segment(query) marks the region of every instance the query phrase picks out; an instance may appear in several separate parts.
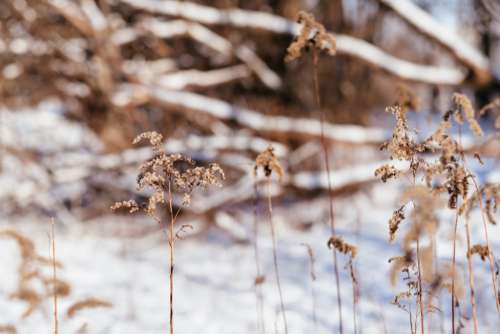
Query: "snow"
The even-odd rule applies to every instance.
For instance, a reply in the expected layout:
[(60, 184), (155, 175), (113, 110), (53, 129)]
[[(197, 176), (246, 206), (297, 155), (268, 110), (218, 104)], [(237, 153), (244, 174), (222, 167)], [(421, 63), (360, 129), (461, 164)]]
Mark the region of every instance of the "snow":
[[(90, 222), (58, 226), (56, 234), (57, 259), (65, 265), (58, 275), (72, 284), (72, 292), (69, 297), (60, 299), (60, 333), (73, 333), (86, 322), (88, 333), (163, 333), (168, 330), (168, 249), (165, 234), (160, 232), (137, 238), (117, 236), (141, 227), (153, 224), (144, 219), (113, 216)], [(194, 235), (176, 244), (175, 302), (175, 327), (177, 333), (256, 333), (256, 299), (253, 284), (256, 274), (253, 244), (232, 241), (215, 226), (206, 233)], [(398, 184), (376, 186), (351, 198), (343, 198), (336, 201), (338, 231), (346, 240), (359, 246), (359, 254), (355, 263), (361, 289), (361, 298), (358, 308), (358, 325), (360, 333), (383, 333), (385, 325), (387, 333), (408, 333), (407, 314), (389, 303), (402, 286), (395, 289), (390, 286), (388, 276), (389, 268), (388, 259), (399, 254), (398, 244), (390, 245), (387, 240), (387, 220), (397, 201)], [(320, 221), (307, 231), (300, 231), (277, 213), (275, 220), (278, 231), (278, 253), (289, 333), (331, 333), (337, 331), (337, 311), (331, 253), (326, 246), (330, 229)], [(39, 310), (27, 319), (19, 319), (25, 307), (24, 302), (8, 299), (17, 286), (16, 270), (19, 259), (18, 250), (12, 241), (0, 240), (3, 267), (0, 279), (0, 323), (15, 323), (19, 333), (46, 333), (51, 329), (52, 301), (47, 298)], [(266, 277), (263, 287), (266, 332), (273, 332), (277, 323), (279, 333), (283, 333), (272, 260), (272, 245), (268, 226), (264, 218), (260, 224), (259, 248), (263, 271)], [(481, 333), (492, 333), (500, 324), (491, 301), (491, 280), (487, 264), (476, 260), (475, 269)], [(48, 257), (48, 225), (35, 218), (15, 222), (16, 229), (33, 238), (40, 253)], [(345, 333), (353, 333), (352, 316), (352, 288), (348, 270), (343, 269), (348, 260), (341, 257), (341, 285)], [(70, 319), (64, 313), (72, 302), (91, 296), (110, 301), (115, 305), (110, 309), (88, 309)], [(452, 218), (452, 212), (445, 212), (442, 222), (450, 221), (450, 226), (442, 228), (438, 251), (440, 260), (451, 259), (451, 245), (449, 235)], [(311, 282), (309, 274), (309, 261), (303, 242), (311, 245), (315, 253), (317, 281)], [(473, 239), (479, 242), (482, 238), (482, 225), (476, 212), (472, 217)], [(443, 294), (441, 299), (445, 320), (445, 328), (449, 332), (449, 296)], [(430, 332), (439, 332), (439, 315), (435, 313), (426, 316), (431, 326)], [(494, 252), (500, 252), (500, 234), (491, 228), (490, 233)], [(315, 290), (316, 299), (317, 325), (312, 321), (311, 287)], [(458, 254), (464, 254), (464, 241), (459, 242)], [(466, 321), (465, 333), (471, 331), (471, 321)], [(463, 311), (469, 319), (471, 311), (467, 306)], [(13, 223), (3, 222), (1, 227), (12, 227)], [(458, 268), (465, 265), (461, 255)]]

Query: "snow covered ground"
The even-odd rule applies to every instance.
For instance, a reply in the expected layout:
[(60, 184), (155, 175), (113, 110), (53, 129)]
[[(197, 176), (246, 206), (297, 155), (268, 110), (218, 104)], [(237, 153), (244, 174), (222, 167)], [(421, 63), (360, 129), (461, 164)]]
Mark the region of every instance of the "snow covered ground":
[[(60, 300), (60, 333), (74, 333), (87, 322), (87, 333), (165, 333), (168, 328), (168, 250), (165, 235), (159, 232), (143, 238), (125, 238), (116, 236), (142, 224), (152, 224), (144, 220), (113, 216), (86, 223), (58, 226), (56, 234), (57, 258), (65, 265), (58, 275), (72, 284), (72, 295)], [(252, 243), (235, 243), (215, 226), (210, 232), (177, 242), (175, 288), (175, 327), (178, 333), (256, 333), (256, 299), (254, 290), (255, 268), (254, 249)], [(358, 318), (359, 333), (410, 333), (407, 314), (390, 303), (394, 295), (403, 287), (391, 288), (388, 277), (388, 259), (399, 254), (397, 245), (390, 245), (387, 240), (387, 220), (396, 202), (397, 184), (376, 186), (353, 197), (336, 201), (338, 231), (348, 241), (358, 246), (359, 254), (356, 263), (361, 291)], [(316, 222), (309, 231), (300, 231), (289, 225), (284, 217), (277, 216), (279, 262), (282, 279), (284, 298), (290, 333), (337, 333), (337, 312), (331, 254), (326, 245), (330, 230), (321, 222)], [(2, 274), (0, 278), (0, 324), (11, 323), (16, 325), (19, 333), (48, 333), (51, 326), (52, 306), (50, 298), (29, 318), (21, 320), (20, 316), (26, 307), (25, 303), (9, 299), (9, 295), (15, 290), (17, 281), (16, 270), (19, 259), (18, 249), (12, 241), (0, 240)], [(266, 333), (274, 333), (276, 325), (279, 333), (283, 333), (279, 315), (279, 300), (273, 273), (271, 241), (268, 227), (263, 219), (261, 223), (259, 245), (263, 269), (266, 279), (263, 285)], [(491, 296), (491, 281), (486, 263), (476, 260), (475, 265), (480, 328), (480, 333), (495, 333), (500, 326)], [(27, 218), (16, 222), (2, 222), (1, 227), (14, 227), (35, 240), (39, 254), (48, 256), (48, 224), (36, 218)], [(343, 310), (345, 333), (353, 333), (352, 288), (348, 270), (342, 269), (341, 291), (344, 304)], [(68, 318), (64, 313), (72, 302), (92, 296), (113, 302), (112, 309), (84, 310), (74, 318)], [(450, 323), (449, 296), (444, 294), (441, 298), (443, 317), (437, 312), (427, 315), (428, 333), (440, 333), (441, 317), (447, 333)], [(443, 227), (438, 249), (439, 258), (445, 260), (451, 258), (450, 228)], [(307, 252), (302, 243), (309, 243), (315, 252), (317, 280), (311, 283)], [(482, 229), (478, 214), (472, 216), (473, 238), (477, 243), (482, 240)], [(490, 229), (495, 254), (500, 254), (500, 234), (497, 226)], [(311, 288), (316, 296), (317, 323), (313, 322)], [(452, 221), (451, 212), (443, 214), (443, 222)], [(465, 319), (470, 318), (471, 310), (467, 306), (463, 311)], [(471, 332), (471, 322), (464, 319), (466, 327), (464, 333)], [(459, 254), (464, 254), (464, 242), (459, 242)], [(459, 266), (464, 268), (464, 257), (460, 256)], [(341, 258), (343, 265), (347, 259)]]
[[(86, 324), (87, 333), (152, 333), (165, 333), (168, 329), (168, 251), (165, 233), (157, 232), (141, 238), (122, 237), (142, 226), (147, 227), (153, 224), (145, 218), (114, 215), (83, 223), (58, 221), (56, 232), (57, 259), (65, 265), (57, 274), (72, 285), (70, 297), (60, 299), (60, 333), (75, 333)], [(178, 242), (176, 248), (175, 300), (175, 326), (177, 333), (188, 334), (258, 333), (256, 326), (257, 315), (254, 282), (256, 276), (252, 221), (242, 220), (236, 235), (246, 234), (249, 243), (236, 242), (222, 229), (214, 225), (208, 232), (197, 234)], [(408, 315), (391, 303), (395, 294), (404, 291), (404, 284), (392, 288), (389, 282), (389, 258), (400, 255), (399, 245), (388, 243), (388, 219), (397, 205), (403, 184), (398, 182), (377, 183), (349, 196), (335, 198), (335, 211), (338, 233), (360, 250), (355, 262), (361, 293), (358, 309), (358, 333), (409, 333)], [(337, 308), (331, 251), (325, 246), (330, 234), (327, 224), (328, 204), (320, 199), (311, 200), (311, 206), (302, 204), (304, 212), (299, 215), (287, 213), (287, 204), (275, 202), (275, 221), (278, 232), (278, 254), (289, 333), (337, 333)], [(19, 250), (13, 241), (0, 239), (0, 325), (13, 323), (21, 334), (49, 333), (52, 323), (52, 301), (48, 298), (28, 319), (21, 319), (26, 303), (8, 298), (17, 288), (17, 269), (20, 259)], [(3, 114), (2, 143), (16, 145), (27, 124), (33, 128), (28, 137), (21, 139), (25, 146), (40, 149), (43, 145), (50, 154), (64, 147), (70, 150), (81, 148), (91, 152), (97, 145), (95, 139), (71, 128), (64, 132), (60, 123), (50, 119), (57, 116), (57, 107), (56, 112), (36, 113), (48, 119), (47, 123), (35, 120), (31, 114), (22, 119), (24, 114)], [(265, 279), (263, 287), (266, 333), (284, 333), (279, 312), (279, 299), (273, 272), (272, 245), (268, 223), (263, 215), (260, 222), (259, 249)], [(474, 257), (480, 333), (497, 333), (500, 326), (491, 293), (491, 278), (487, 264)], [(39, 254), (49, 256), (48, 236), (49, 226), (45, 218), (26, 216), (14, 221), (2, 213), (0, 217), (0, 229), (13, 228), (34, 239)], [(27, 179), (26, 171), (4, 159), (0, 195), (16, 188), (21, 204), (27, 190), (49, 187), (37, 174)], [(347, 259), (341, 256), (341, 287), (345, 333), (353, 333), (352, 283), (346, 265)], [(442, 310), (426, 315), (427, 333), (441, 333), (441, 324), (446, 332), (450, 331), (450, 296), (443, 293), (437, 306)], [(437, 255), (443, 263), (451, 259), (451, 234), (453, 213), (445, 209), (441, 214)], [(112, 309), (86, 309), (71, 319), (65, 314), (70, 304), (91, 296), (112, 302)], [(467, 282), (464, 229), (462, 221), (459, 227), (458, 266)], [(482, 223), (478, 211), (471, 216), (472, 243), (483, 243)], [(485, 159), (484, 173), (479, 173), (483, 181), (500, 181), (495, 160)], [(471, 313), (467, 294), (461, 311), (466, 333), (472, 332)], [(500, 227), (488, 226), (494, 254), (500, 254)], [(311, 245), (316, 258), (315, 267), (317, 280), (312, 282), (309, 275), (309, 259), (304, 243)], [(316, 323), (312, 311), (312, 290), (316, 298)], [(298, 229), (301, 224), (313, 223), (310, 229)], [(363, 151), (358, 154), (367, 159), (372, 153)], [(475, 169), (480, 166), (471, 159), (470, 166)], [(193, 224), (195, 229), (201, 229), (195, 222), (183, 221)], [(58, 131), (52, 131), (53, 124), (58, 124)], [(312, 211), (322, 207), (321, 212)]]

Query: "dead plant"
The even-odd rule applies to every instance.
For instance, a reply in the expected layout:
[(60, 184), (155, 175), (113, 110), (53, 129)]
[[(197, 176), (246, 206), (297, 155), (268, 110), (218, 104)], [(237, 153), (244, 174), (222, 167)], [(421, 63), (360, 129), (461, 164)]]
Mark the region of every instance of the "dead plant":
[(124, 201), (115, 203), (110, 209), (114, 210), (125, 208), (131, 213), (141, 210), (161, 225), (161, 219), (158, 214), (159, 206), (164, 204), (170, 217), (169, 234), (169, 303), (170, 307), (169, 320), (170, 333), (174, 334), (174, 257), (175, 243), (179, 238), (181, 231), (185, 229), (186, 225), (181, 226), (178, 232), (174, 230), (176, 220), (183, 206), (180, 206), (174, 211), (174, 198), (176, 194), (182, 195), (182, 205), (189, 205), (193, 191), (199, 188), (203, 189), (213, 185), (219, 185), (224, 178), (224, 173), (220, 166), (214, 163), (206, 167), (197, 167), (193, 160), (180, 154), (167, 154), (164, 149), (162, 135), (153, 131), (142, 133), (134, 139), (133, 143), (137, 144), (144, 140), (148, 141), (154, 153), (154, 157), (145, 161), (140, 165), (140, 171), (137, 177), (138, 190), (150, 189), (154, 192), (148, 197), (147, 203), (140, 205), (133, 200)]
[(270, 146), (264, 151), (258, 155), (255, 161), (254, 172), (254, 176), (257, 177), (258, 170), (262, 169), (267, 180), (268, 215), (268, 219), (271, 232), (273, 256), (273, 260), (275, 275), (279, 295), (282, 318), (284, 325), (285, 334), (288, 334), (288, 326), (285, 309), (282, 288), (280, 278), (279, 266), (277, 252), (277, 239), (276, 230), (273, 219), (271, 192), (271, 176), (273, 172), (281, 179), (284, 175), (284, 171), (282, 167), (274, 153), (274, 149)]

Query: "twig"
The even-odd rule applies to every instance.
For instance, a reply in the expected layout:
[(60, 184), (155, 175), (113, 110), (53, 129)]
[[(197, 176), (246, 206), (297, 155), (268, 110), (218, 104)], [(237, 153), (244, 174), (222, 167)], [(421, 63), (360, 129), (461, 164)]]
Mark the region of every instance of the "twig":
[(258, 227), (258, 202), (259, 196), (257, 184), (258, 183), (254, 182), (254, 245), (254, 254), (256, 270), (256, 278), (254, 284), (255, 291), (257, 304), (256, 306), (257, 310), (257, 324), (258, 332), (262, 334), (266, 334), (265, 325), (265, 321), (264, 317), (263, 304), (262, 285), (265, 279), (261, 272), (260, 258), (259, 254), (258, 239), (259, 232)]
[(457, 235), (458, 221), (459, 213), (458, 215), (458, 210), (456, 210), (455, 217), (454, 228), (453, 239), (452, 262), (452, 276), (451, 291), (452, 323), (452, 334), (456, 334), (455, 323), (455, 287), (456, 265), (456, 245)]
[(470, 234), (470, 228), (467, 220), (465, 223), (466, 234), (467, 246), (467, 256), (469, 275), (470, 295), (472, 310), (474, 329), (474, 334), (478, 334), (478, 328), (477, 307), (475, 297), (475, 290), (474, 277), (472, 261), (472, 257), (470, 251), (471, 247)]
[(451, 52), (455, 58), (472, 70), (475, 76), (476, 81), (482, 84), (490, 82), (492, 78), (489, 66), (489, 59), (478, 50), (466, 42), (457, 34), (436, 20), (429, 14), (416, 5), (414, 2), (407, 0), (378, 0), (383, 4), (395, 11), (398, 15), (420, 32), (443, 46)]
[(58, 311), (57, 288), (57, 276), (56, 271), (57, 263), (56, 265), (55, 232), (55, 222), (53, 218), (51, 220), (51, 233), (50, 237), (52, 253), (52, 269), (53, 273), (52, 277), (53, 281), (53, 300), (54, 314), (53, 312), (54, 320), (54, 334), (59, 334), (58, 327)]
[(277, 241), (275, 228), (273, 220), (272, 207), (272, 202), (270, 194), (271, 194), (271, 178), (269, 177), (267, 178), (268, 194), (268, 217), (270, 225), (273, 248), (273, 260), (278, 290), (279, 294), (282, 317), (284, 325), (285, 334), (288, 334), (288, 327), (285, 309), (280, 277), (278, 261), (277, 252)]
[[(316, 48), (312, 48), (312, 52), (313, 72), (314, 90), (316, 102), (316, 106), (321, 115), (320, 124), (321, 133), (320, 134), (321, 143), (323, 150), (324, 163), (327, 175), (327, 186), (329, 197), (329, 211), (331, 235), (336, 237), (336, 233), (334, 217), (333, 201), (332, 184), (330, 176), (330, 164), (329, 160), (328, 147), (326, 143), (324, 126), (326, 119), (325, 113), (321, 108), (321, 100), (319, 90), (319, 83), (317, 65), (318, 61)], [(342, 309), (342, 300), (340, 290), (340, 280), (337, 257), (337, 253), (336, 248), (332, 247), (334, 270), (335, 280), (337, 295), (338, 316), (339, 324), (339, 330), (340, 334), (343, 334)]]
[(421, 266), (420, 251), (420, 247), (419, 236), (416, 241), (416, 251), (417, 259), (418, 281), (418, 301), (420, 309), (420, 320), (421, 334), (424, 334), (425, 328), (424, 314), (423, 295), (423, 290), (422, 279)]

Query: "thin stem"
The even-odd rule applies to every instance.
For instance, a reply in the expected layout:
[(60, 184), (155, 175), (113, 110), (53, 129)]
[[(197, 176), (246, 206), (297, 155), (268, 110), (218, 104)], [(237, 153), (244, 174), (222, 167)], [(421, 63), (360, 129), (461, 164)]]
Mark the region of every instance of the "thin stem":
[[(323, 151), (324, 160), (327, 178), (329, 201), (330, 227), (332, 236), (336, 235), (334, 216), (333, 199), (332, 187), (330, 175), (330, 169), (328, 148), (324, 134), (325, 111), (321, 107), (321, 102), (319, 90), (318, 68), (318, 60), (316, 48), (312, 48), (313, 73), (314, 89), (317, 107), (320, 111), (321, 135), (320, 133), (321, 144)], [(342, 300), (340, 290), (340, 278), (337, 257), (337, 252), (335, 248), (332, 249), (333, 257), (334, 271), (336, 283), (337, 299), (338, 311), (339, 333), (343, 334), (342, 309)]]
[[(488, 231), (487, 220), (485, 216), (485, 210), (483, 206), (482, 199), (482, 193), (473, 175), (472, 180), (478, 195), (478, 200), (480, 208), (482, 221), (483, 223), (484, 235), (488, 251), (488, 255), (491, 275), (492, 277), (492, 284), (497, 310), (498, 315), (500, 319), (500, 298), (497, 287), (496, 282), (495, 265), (492, 251), (489, 240)], [(465, 163), (465, 157), (464, 159), (464, 165)]]
[(421, 270), (420, 249), (419, 237), (418, 239), (417, 237), (417, 246), (416, 250), (417, 254), (417, 259), (418, 281), (418, 301), (420, 309), (420, 320), (421, 334), (424, 334), (424, 315), (423, 296), (422, 277)]
[(353, 301), (352, 305), (353, 311), (353, 318), (354, 334), (358, 334), (357, 313), (357, 307), (359, 295), (359, 289), (357, 285), (358, 283), (356, 278), (353, 264), (353, 262), (352, 258), (349, 262), (349, 267), (351, 276), (352, 284), (352, 295)]
[(273, 251), (273, 260), (275, 272), (280, 301), (281, 311), (284, 324), (285, 334), (288, 334), (288, 328), (285, 310), (281, 285), (280, 278), (278, 262), (277, 253), (277, 244), (275, 228), (273, 221), (272, 209), (271, 190), (271, 181), (269, 177), (267, 181), (268, 187), (268, 209), (270, 226), (272, 239)]
[(497, 312), (500, 319), (500, 297), (497, 286), (496, 282), (495, 265), (492, 251), (491, 251), (488, 232), (488, 227), (485, 208), (483, 206), (482, 192), (479, 187), (475, 178), (467, 166), (467, 162), (465, 156), (462, 151), (461, 157), (464, 165), (464, 168), (471, 177), (473, 183), (478, 197), (479, 206), (480, 208), (485, 240), (488, 251), (489, 264), (492, 280), (492, 285)]
[(452, 308), (452, 334), (455, 334), (455, 303), (456, 305), (455, 298), (455, 287), (456, 265), (456, 242), (457, 238), (458, 216), (458, 211), (456, 211), (455, 218), (454, 226), (453, 241), (452, 262), (452, 282), (451, 286)]
[[(259, 280), (262, 278), (260, 260), (258, 242), (258, 237), (259, 233), (258, 228), (258, 200), (259, 196), (257, 184), (258, 183), (254, 182), (254, 254), (256, 270), (256, 276)], [(259, 282), (255, 281), (255, 291), (257, 303), (256, 305), (257, 317), (257, 326), (259, 333), (265, 334), (265, 323), (264, 318), (263, 303), (262, 288), (261, 286), (263, 282)]]
[[(483, 206), (482, 199), (482, 193), (476, 181), (474, 176), (467, 166), (466, 156), (462, 150), (460, 155), (463, 162), (464, 168), (471, 177), (476, 191), (477, 193), (483, 226), (485, 239), (488, 251), (489, 265), (492, 278), (492, 284), (497, 311), (499, 318), (500, 316), (500, 297), (496, 283), (496, 279), (494, 259), (491, 250), (490, 246), (488, 233), (487, 222), (485, 215), (485, 210)], [(460, 148), (462, 148), (461, 139), (461, 126), (459, 126), (459, 142)]]
[(465, 223), (467, 246), (467, 255), (469, 275), (470, 295), (471, 302), (472, 308), (473, 319), (474, 329), (474, 334), (478, 333), (477, 307), (475, 299), (475, 289), (473, 269), (472, 260), (470, 250), (471, 243), (470, 242), (470, 230), (468, 222)]
[(309, 244), (305, 243), (301, 244), (306, 248), (308, 254), (310, 271), (309, 273), (311, 285), (311, 314), (313, 321), (314, 328), (314, 332), (317, 332), (317, 319), (316, 304), (317, 306), (316, 297), (314, 283), (316, 279), (315, 268), (314, 264), (315, 262), (314, 254), (312, 248)]
[(52, 217), (51, 224), (51, 242), (52, 254), (53, 284), (53, 295), (54, 317), (54, 334), (58, 334), (59, 333), (58, 328), (58, 310), (57, 287), (57, 283), (56, 264), (56, 260), (55, 237), (55, 223), (53, 218)]
[(174, 234), (174, 229), (175, 217), (178, 215), (176, 214), (174, 218), (173, 207), (173, 201), (170, 180), (168, 183), (168, 201), (170, 214), (171, 220), (170, 218), (169, 241), (169, 248), (170, 252), (169, 263), (169, 285), (170, 289), (169, 296), (169, 305), (170, 309), (169, 316), (170, 334), (174, 334), (174, 321), (173, 317), (174, 311), (173, 305), (174, 299), (173, 300), (174, 292), (174, 241), (175, 243)]

